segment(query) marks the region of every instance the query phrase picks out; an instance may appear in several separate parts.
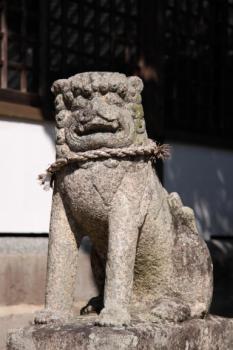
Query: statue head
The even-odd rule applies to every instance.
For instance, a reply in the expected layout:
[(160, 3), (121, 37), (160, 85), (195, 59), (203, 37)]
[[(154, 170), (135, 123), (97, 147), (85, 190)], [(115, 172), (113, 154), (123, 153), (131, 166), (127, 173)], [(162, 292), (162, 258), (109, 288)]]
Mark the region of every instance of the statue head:
[(143, 84), (140, 78), (135, 76), (127, 77), (123, 74), (106, 72), (90, 72), (78, 74), (67, 79), (56, 80), (51, 88), (55, 96), (56, 122), (56, 140), (58, 157), (70, 152), (82, 152), (104, 147), (111, 148), (116, 148), (127, 147), (134, 144), (140, 145), (145, 141), (147, 137), (145, 129), (144, 117), (140, 94), (143, 88)]

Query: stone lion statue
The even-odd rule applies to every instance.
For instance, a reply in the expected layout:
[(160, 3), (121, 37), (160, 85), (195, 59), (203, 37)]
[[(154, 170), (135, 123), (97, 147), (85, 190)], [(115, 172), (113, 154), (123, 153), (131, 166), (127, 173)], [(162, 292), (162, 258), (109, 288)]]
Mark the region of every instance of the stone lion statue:
[(67, 79), (55, 81), (52, 90), (55, 96), (56, 118), (56, 146), (57, 160), (54, 172), (54, 190), (50, 225), (46, 301), (45, 309), (36, 315), (35, 323), (44, 323), (57, 320), (67, 320), (72, 313), (73, 298), (79, 246), (83, 237), (88, 235), (92, 241), (91, 262), (93, 272), (99, 291), (99, 296), (91, 300), (88, 305), (81, 310), (84, 315), (89, 310), (91, 305), (99, 314), (96, 322), (100, 325), (122, 326), (130, 323), (131, 317), (156, 323), (160, 319), (176, 322), (185, 320), (192, 317), (203, 317), (208, 311), (212, 296), (212, 265), (208, 250), (203, 240), (198, 234), (192, 209), (185, 207), (177, 193), (168, 194), (159, 181), (153, 166), (149, 149), (152, 143), (147, 136), (141, 101), (142, 80), (135, 76), (127, 77), (122, 73), (90, 72), (78, 74)]

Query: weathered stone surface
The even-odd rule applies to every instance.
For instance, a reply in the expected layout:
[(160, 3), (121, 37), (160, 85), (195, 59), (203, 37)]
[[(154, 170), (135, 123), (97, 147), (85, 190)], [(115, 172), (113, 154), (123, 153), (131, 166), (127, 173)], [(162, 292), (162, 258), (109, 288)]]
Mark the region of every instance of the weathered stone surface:
[[(159, 319), (170, 320), (179, 322), (194, 316), (200, 317), (208, 312), (212, 296), (212, 264), (207, 247), (197, 232), (193, 210), (183, 205), (178, 193), (168, 194), (159, 181), (150, 158), (145, 152), (135, 156), (134, 152), (122, 158), (116, 154), (109, 159), (101, 158), (101, 152), (117, 149), (119, 153), (141, 147), (147, 149), (152, 142), (147, 136), (141, 102), (142, 81), (137, 77), (127, 77), (121, 73), (92, 72), (78, 74), (68, 79), (56, 81), (52, 86), (55, 97), (57, 132), (56, 148), (57, 152), (57, 160), (66, 164), (63, 168), (56, 172), (51, 218), (46, 297), (46, 309), (35, 317), (36, 323), (47, 323), (59, 320), (66, 321), (71, 317), (76, 273), (78, 269), (78, 251), (82, 237), (88, 235), (93, 243), (91, 256), (93, 273), (98, 287), (99, 295), (99, 306), (92, 305), (94, 309), (101, 310), (97, 323), (103, 326), (118, 326), (130, 324), (131, 315), (135, 314), (140, 320), (155, 321)], [(99, 156), (90, 160), (86, 155), (80, 163), (68, 161), (93, 150), (99, 150)]]
[(233, 347), (233, 320), (215, 317), (209, 317), (206, 320), (198, 319), (189, 320), (182, 323), (172, 323), (156, 324), (132, 322), (132, 326), (125, 328), (98, 327), (93, 325), (93, 320), (89, 315), (88, 320), (80, 320), (76, 323), (61, 326), (57, 325), (36, 326), (23, 329), (12, 332), (8, 339), (8, 350), (73, 350), (134, 350), (211, 350), (231, 350)]

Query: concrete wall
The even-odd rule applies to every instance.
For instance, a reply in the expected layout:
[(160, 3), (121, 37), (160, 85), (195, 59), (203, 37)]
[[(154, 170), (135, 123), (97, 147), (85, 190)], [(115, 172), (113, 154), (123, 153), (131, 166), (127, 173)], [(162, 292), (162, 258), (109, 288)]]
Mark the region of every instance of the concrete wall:
[(46, 270), (47, 258), (47, 237), (0, 237), (0, 305), (33, 304), (43, 304), (45, 293)]
[[(47, 252), (48, 241), (46, 237), (0, 237), (0, 305), (6, 305), (29, 304), (44, 304), (46, 276)], [(82, 301), (86, 301), (98, 294), (93, 278), (89, 257), (90, 245), (89, 241), (84, 238), (79, 252), (77, 277), (76, 281), (75, 302)]]
[(232, 181), (233, 177), (233, 151), (210, 148), (191, 145), (186, 145), (178, 143), (173, 143), (168, 141), (172, 147), (172, 158), (164, 163), (164, 178), (165, 186), (169, 192), (175, 191), (179, 192), (184, 203), (194, 209), (200, 231), (207, 240), (211, 235), (223, 236), (233, 236), (233, 185)]
[(48, 232), (49, 217), (50, 215), (51, 191), (47, 192), (43, 191), (39, 185), (37, 179), (38, 174), (42, 173), (51, 162), (53, 162), (55, 156), (54, 151), (54, 129), (53, 124), (49, 123), (40, 124), (24, 122), (4, 120), (0, 120), (0, 157), (1, 161), (0, 184), (0, 233), (35, 233)]

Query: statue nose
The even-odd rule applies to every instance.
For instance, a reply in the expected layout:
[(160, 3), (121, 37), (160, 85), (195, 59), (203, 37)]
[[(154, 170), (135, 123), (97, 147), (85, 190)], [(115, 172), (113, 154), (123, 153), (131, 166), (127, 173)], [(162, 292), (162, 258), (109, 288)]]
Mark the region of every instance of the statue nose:
[(102, 102), (102, 101), (98, 103), (95, 101), (92, 106), (93, 111), (95, 115), (109, 122), (111, 122), (117, 119), (117, 115), (116, 114), (113, 106), (109, 105), (106, 103)]

